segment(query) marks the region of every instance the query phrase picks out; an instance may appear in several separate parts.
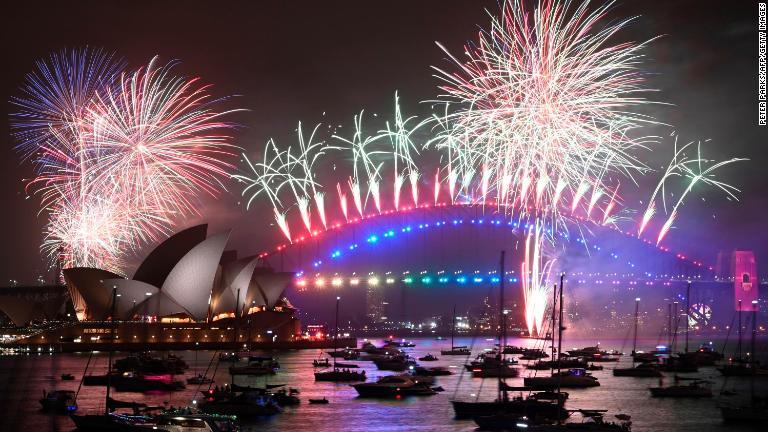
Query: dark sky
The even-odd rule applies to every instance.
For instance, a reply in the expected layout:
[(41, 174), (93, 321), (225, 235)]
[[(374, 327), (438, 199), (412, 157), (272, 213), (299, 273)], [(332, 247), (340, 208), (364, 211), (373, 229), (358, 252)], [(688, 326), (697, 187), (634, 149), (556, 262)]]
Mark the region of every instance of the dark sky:
[[(38, 58), (65, 47), (95, 46), (118, 52), (135, 68), (158, 54), (163, 60), (180, 59), (179, 73), (198, 75), (213, 85), (215, 95), (241, 95), (234, 103), (250, 110), (233, 119), (245, 126), (236, 133), (236, 144), (255, 154), (268, 137), (290, 137), (298, 119), (308, 123), (320, 121), (349, 125), (351, 117), (361, 109), (388, 113), (394, 91), (399, 89), (405, 108), (415, 112), (427, 108), (417, 102), (435, 97), (437, 80), (432, 75), (430, 65), (448, 66), (445, 57), (433, 42), (438, 41), (457, 54), (466, 40), (475, 38), (478, 26), (488, 24), (484, 9), (498, 10), (495, 1), (419, 0), (389, 0), (385, 1), (87, 1), (13, 2), (3, 7), (2, 123), (0, 157), (3, 240), (0, 280), (32, 281), (44, 268), (38, 250), (44, 218), (37, 215), (38, 200), (25, 198), (22, 179), (32, 174), (28, 165), (21, 165), (8, 133), (8, 101)], [(669, 108), (659, 108), (653, 114), (673, 126), (687, 139), (713, 139), (707, 150), (715, 157), (745, 156), (752, 160), (724, 173), (728, 181), (743, 188), (742, 202), (737, 204), (716, 197), (687, 206), (669, 242), (683, 250), (698, 250), (701, 257), (710, 259), (720, 249), (756, 249), (760, 257), (768, 256), (768, 237), (763, 223), (768, 206), (766, 173), (768, 128), (756, 126), (757, 52), (757, 7), (753, 2), (691, 1), (621, 1), (615, 9), (616, 16), (642, 15), (624, 36), (639, 41), (662, 35), (648, 50), (647, 69), (652, 73), (651, 86), (661, 90), (654, 98), (674, 105)], [(271, 217), (237, 207), (237, 187), (217, 202), (205, 202), (202, 219), (212, 221), (212, 231), (233, 227), (236, 246), (246, 253), (262, 250), (275, 239), (274, 229), (266, 226)], [(661, 148), (657, 159), (666, 159), (670, 149)]]

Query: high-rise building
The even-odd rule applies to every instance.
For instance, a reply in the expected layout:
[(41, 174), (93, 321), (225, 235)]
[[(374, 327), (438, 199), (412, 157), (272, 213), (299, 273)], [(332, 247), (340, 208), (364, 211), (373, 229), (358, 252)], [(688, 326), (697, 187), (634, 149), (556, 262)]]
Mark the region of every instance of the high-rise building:
[(385, 319), (385, 305), (383, 287), (378, 284), (368, 284), (366, 290), (366, 316), (370, 322), (375, 323), (381, 322), (384, 317)]

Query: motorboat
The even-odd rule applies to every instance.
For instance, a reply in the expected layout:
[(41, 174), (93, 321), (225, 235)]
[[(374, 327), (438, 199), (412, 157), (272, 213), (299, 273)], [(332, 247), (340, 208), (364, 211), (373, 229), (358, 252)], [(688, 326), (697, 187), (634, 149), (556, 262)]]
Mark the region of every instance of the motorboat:
[(384, 340), (384, 346), (387, 347), (407, 348), (411, 348), (417, 346), (412, 342), (410, 342), (405, 340), (397, 341), (393, 339), (386, 339), (388, 340)]
[(185, 361), (179, 357), (171, 354), (164, 358), (153, 357), (148, 354), (145, 353), (126, 357), (115, 361), (113, 368), (120, 372), (137, 372), (155, 374), (183, 374), (189, 367)]
[(309, 399), (309, 403), (312, 404), (328, 404), (329, 402), (327, 398), (325, 397), (321, 398), (323, 399)]
[(449, 370), (443, 367), (432, 367), (428, 368), (426, 367), (416, 366), (413, 370), (413, 376), (446, 376), (454, 374)]
[(197, 413), (195, 414), (165, 414), (157, 416), (153, 419), (152, 430), (171, 432), (239, 432), (239, 427), (236, 419), (232, 417), (212, 414)]
[(376, 359), (373, 361), (379, 370), (399, 371), (403, 371), (407, 369), (411, 366), (415, 366), (416, 365), (415, 361), (404, 355), (399, 355), (395, 356), (389, 356), (382, 359)]
[(269, 416), (283, 412), (278, 404), (270, 395), (266, 395), (260, 392), (245, 392), (238, 394), (234, 392), (227, 394), (220, 392), (216, 397), (207, 400), (200, 404), (200, 410), (206, 413), (224, 415), (232, 415), (240, 417), (254, 417)]
[(555, 372), (551, 376), (539, 377), (524, 377), (524, 386), (536, 389), (571, 388), (585, 388), (599, 386), (600, 382), (583, 368), (574, 368), (567, 371), (563, 371), (559, 373)]
[(320, 360), (316, 359), (313, 360), (313, 367), (328, 367), (330, 366), (330, 362), (328, 358), (324, 358)]
[(429, 383), (420, 381), (412, 377), (404, 375), (397, 375), (395, 376), (385, 376), (375, 382), (357, 384), (351, 385), (358, 393), (360, 397), (392, 397), (415, 396), (424, 396), (437, 394), (437, 392), (430, 387)]
[(694, 381), (687, 385), (676, 385), (664, 387), (653, 387), (649, 388), (650, 392), (653, 397), (689, 398), (704, 398), (713, 396), (712, 390), (709, 386), (705, 386), (699, 381)]
[(438, 357), (435, 356), (431, 354), (427, 354), (426, 356), (420, 357), (417, 359), (420, 361), (435, 361), (439, 360)]
[(229, 371), (230, 375), (246, 375), (255, 376), (272, 375), (276, 374), (280, 366), (278, 362), (271, 357), (249, 357), (248, 365), (244, 366), (230, 366)]
[(633, 367), (627, 368), (615, 368), (612, 372), (614, 376), (625, 377), (660, 377), (663, 375), (655, 363), (641, 363)]
[(318, 381), (346, 382), (355, 381), (366, 381), (366, 376), (365, 371), (350, 371), (350, 370), (334, 368), (332, 371), (314, 372), (315, 380)]
[(194, 385), (209, 384), (214, 382), (214, 380), (201, 374), (199, 374), (193, 377), (187, 378), (187, 384)]
[(477, 368), (472, 370), (472, 376), (475, 378), (513, 378), (519, 376), (519, 369), (508, 365), (499, 365), (495, 367), (483, 367)]
[(227, 353), (219, 353), (219, 361), (224, 362), (231, 362), (235, 363), (239, 361), (240, 357), (238, 353), (234, 352), (231, 352)]
[(109, 385), (117, 391), (124, 392), (167, 391), (174, 391), (184, 389), (185, 387), (184, 383), (173, 379), (172, 375), (166, 374), (155, 374), (131, 372), (113, 372), (112, 374), (102, 375), (86, 375), (83, 379), (83, 385), (88, 386), (104, 386)]
[(82, 415), (74, 414), (70, 414), (70, 417), (75, 424), (78, 432), (101, 432), (105, 431), (116, 432), (133, 432), (145, 430), (150, 431), (153, 425), (152, 418), (147, 416), (141, 415), (138, 416), (119, 413), (109, 413), (105, 414), (88, 414)]
[(526, 365), (526, 369), (539, 370), (545, 370), (563, 368), (561, 369), (570, 368), (586, 368), (590, 365), (585, 361), (579, 358), (560, 358), (559, 360), (539, 361)]
[(70, 381), (75, 379), (74, 375), (67, 373), (61, 375), (61, 380), (66, 381)]
[(544, 351), (540, 349), (525, 349), (523, 355), (519, 358), (522, 360), (538, 360), (542, 358), (546, 358), (550, 356)]
[(481, 416), (489, 416), (502, 413), (520, 416), (526, 416), (529, 418), (539, 418), (553, 420), (562, 420), (568, 418), (569, 413), (562, 405), (557, 402), (520, 397), (516, 397), (506, 399), (491, 401), (461, 401), (457, 400), (451, 401), (454, 411), (456, 419), (469, 419)]
[(69, 413), (77, 410), (77, 405), (75, 401), (75, 392), (70, 390), (53, 390), (55, 391), (47, 392), (43, 391), (43, 397), (39, 400), (43, 411), (52, 412), (63, 414)]
[(471, 350), (465, 346), (452, 346), (451, 349), (447, 350), (441, 350), (441, 355), (467, 356), (471, 355)]

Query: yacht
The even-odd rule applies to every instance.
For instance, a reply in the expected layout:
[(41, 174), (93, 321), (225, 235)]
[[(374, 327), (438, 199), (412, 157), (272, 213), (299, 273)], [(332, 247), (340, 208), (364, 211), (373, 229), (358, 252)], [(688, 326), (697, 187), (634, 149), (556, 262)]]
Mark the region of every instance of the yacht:
[(713, 395), (710, 387), (701, 385), (701, 381), (694, 381), (687, 385), (676, 385), (665, 387), (653, 387), (649, 388), (650, 392), (653, 397), (691, 398), (701, 398), (712, 397)]
[(365, 371), (354, 371), (343, 369), (335, 368), (331, 371), (317, 372), (314, 373), (315, 379), (317, 381), (348, 382), (353, 381), (366, 381), (366, 376)]
[(613, 369), (613, 375), (623, 377), (660, 377), (663, 375), (655, 363), (641, 363), (633, 367), (627, 368), (617, 368)]
[(524, 378), (524, 386), (536, 389), (571, 388), (583, 388), (600, 386), (600, 382), (583, 368), (575, 368), (558, 373), (554, 373), (550, 376), (546, 377), (528, 377)]
[(352, 385), (358, 393), (360, 397), (397, 397), (419, 395), (417, 396), (433, 395), (438, 393), (430, 387), (429, 383), (420, 381), (416, 378), (404, 375), (398, 375), (383, 377), (376, 382), (356, 384)]
[(43, 411), (62, 413), (68, 413), (77, 410), (77, 405), (75, 401), (75, 392), (70, 390), (53, 390), (55, 391), (47, 392), (43, 391), (43, 397), (39, 400)]

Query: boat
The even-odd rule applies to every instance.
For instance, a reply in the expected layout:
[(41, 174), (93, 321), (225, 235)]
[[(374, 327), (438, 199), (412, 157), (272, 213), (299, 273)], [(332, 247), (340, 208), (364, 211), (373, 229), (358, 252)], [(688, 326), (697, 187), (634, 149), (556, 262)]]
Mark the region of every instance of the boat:
[[(561, 401), (540, 400), (529, 397), (510, 397), (508, 392), (514, 389), (506, 384), (505, 377), (500, 374), (497, 378), (497, 396), (493, 401), (472, 400), (474, 401), (452, 400), (451, 402), (456, 419), (469, 419), (481, 416), (491, 416), (499, 414), (505, 414), (555, 420), (561, 420), (567, 418), (569, 414), (564, 408)], [(499, 310), (499, 322), (498, 345), (502, 347), (506, 346), (507, 314), (503, 313), (503, 310)], [(504, 284), (505, 278), (499, 278), (499, 304), (504, 306)], [(499, 274), (505, 274), (504, 270), (505, 252), (501, 251)], [(505, 364), (504, 350), (501, 351), (499, 364)]]
[(358, 392), (359, 397), (389, 397), (418, 396), (424, 396), (437, 394), (437, 392), (431, 388), (428, 382), (424, 382), (412, 377), (404, 375), (397, 375), (393, 376), (387, 376), (380, 378), (377, 382), (355, 384), (351, 386)]
[(565, 371), (553, 373), (551, 376), (539, 377), (524, 377), (524, 386), (536, 389), (574, 388), (584, 388), (600, 386), (600, 382), (583, 368), (575, 368)]
[(512, 414), (505, 414), (501, 413), (488, 416), (481, 416), (474, 418), (479, 430), (496, 431), (517, 431), (554, 432), (560, 431), (579, 432), (631, 432), (631, 421), (629, 421), (629, 416), (619, 415), (615, 417), (625, 419), (618, 422), (606, 422), (603, 418), (602, 412), (587, 412), (582, 410), (585, 420), (581, 422), (558, 423), (546, 422), (535, 419), (533, 420), (526, 417)]
[(78, 432), (102, 432), (106, 431), (115, 432), (134, 432), (144, 430), (152, 430), (153, 423), (151, 417), (140, 415), (137, 416), (118, 413), (107, 413), (103, 414), (88, 414), (84, 415), (70, 414), (70, 417), (74, 423)]
[(314, 375), (316, 381), (344, 382), (365, 381), (366, 377), (365, 371), (352, 371), (348, 369), (340, 368), (337, 365), (337, 350), (338, 324), (340, 299), (337, 295), (336, 301), (335, 314), (335, 329), (333, 341), (334, 349), (330, 356), (333, 358), (333, 367), (331, 371), (315, 372)]
[[(755, 396), (755, 383), (757, 376), (758, 368), (755, 362), (751, 369), (752, 374), (750, 382), (750, 396), (749, 403), (745, 405), (728, 404), (720, 406), (722, 418), (725, 423), (742, 423), (757, 426), (763, 426), (768, 419), (768, 398)], [(756, 353), (756, 348), (755, 344), (757, 331), (756, 323), (757, 319), (757, 300), (752, 301), (752, 331), (750, 349), (750, 353)], [(739, 311), (741, 311), (741, 303), (739, 303)]]
[(61, 375), (61, 380), (66, 381), (70, 381), (75, 379), (74, 375), (67, 373)]
[(314, 359), (313, 362), (313, 367), (326, 367), (330, 366), (330, 362), (328, 358), (323, 358), (322, 360)]
[(234, 363), (239, 361), (240, 357), (238, 353), (234, 352), (229, 352), (231, 353), (219, 353), (218, 357), (220, 362), (232, 362)]
[(703, 344), (695, 351), (684, 353), (680, 353), (679, 356), (684, 359), (688, 360), (699, 366), (714, 366), (716, 362), (723, 359), (723, 354), (716, 351), (712, 348), (711, 343), (705, 345)]
[(446, 376), (454, 374), (449, 370), (445, 368), (441, 367), (432, 367), (428, 368), (419, 366), (416, 366), (413, 371), (414, 376)]
[(519, 376), (519, 369), (507, 365), (503, 365), (495, 368), (486, 368), (476, 369), (472, 370), (472, 376), (475, 378), (496, 378), (500, 377), (507, 378), (514, 378)]
[[(99, 432), (107, 430), (117, 432), (133, 432), (139, 429), (142, 425), (146, 425), (150, 419), (145, 416), (131, 416), (123, 414), (113, 413), (113, 409), (110, 405), (113, 373), (113, 351), (110, 350), (108, 357), (108, 369), (105, 378), (106, 392), (105, 397), (104, 412), (99, 414), (81, 414), (70, 413), (70, 417), (75, 424), (79, 432)], [(115, 325), (114, 321), (117, 299), (117, 288), (113, 288), (111, 297), (110, 320), (110, 340), (114, 340), (115, 332)], [(83, 385), (87, 377), (83, 376)]]
[[(560, 358), (559, 360), (537, 361), (531, 364), (526, 365), (526, 369), (539, 370), (543, 370), (559, 368), (588, 368), (589, 364), (585, 361), (579, 358)], [(602, 369), (602, 366), (599, 368)]]
[(216, 397), (206, 400), (200, 404), (200, 410), (206, 413), (224, 415), (233, 415), (239, 417), (259, 417), (275, 415), (283, 411), (276, 401), (269, 395), (262, 394), (261, 392), (244, 392), (240, 393), (232, 392), (228, 394), (224, 392), (220, 392)]
[(691, 398), (700, 398), (711, 397), (713, 396), (711, 388), (708, 386), (701, 385), (701, 381), (694, 381), (687, 385), (676, 385), (664, 387), (652, 387), (648, 389), (653, 397)]
[(335, 369), (331, 371), (317, 372), (314, 375), (316, 381), (348, 382), (351, 381), (366, 381), (366, 375), (364, 370), (359, 372), (340, 369)]
[(155, 374), (183, 374), (189, 367), (185, 361), (179, 357), (170, 354), (165, 358), (153, 357), (145, 352), (140, 354), (129, 356), (115, 361), (113, 368), (120, 372), (137, 372)]
[(505, 346), (503, 350), (502, 349), (503, 354), (522, 354), (525, 352), (526, 348), (515, 346), (508, 345), (506, 346)]
[(604, 369), (604, 367), (600, 365), (589, 364), (585, 369), (589, 371), (593, 371), (602, 370)]
[(312, 404), (327, 404), (330, 402), (324, 397), (321, 399), (309, 399), (309, 403)]
[(174, 414), (162, 414), (154, 418), (151, 428), (153, 430), (171, 432), (239, 432), (239, 427), (235, 417), (201, 413), (189, 414)]
[(456, 323), (456, 308), (454, 305), (452, 318), (451, 337), (451, 349), (447, 350), (441, 350), (441, 355), (448, 355), (467, 356), (471, 354), (471, 350), (464, 346), (456, 346), (454, 339)]
[(169, 391), (183, 390), (185, 386), (183, 382), (172, 379), (171, 375), (164, 374), (158, 375), (148, 374), (133, 372), (114, 372), (110, 372), (106, 375), (88, 375), (83, 377), (83, 385), (88, 386), (112, 386), (116, 391), (123, 392)]
[(538, 360), (542, 358), (546, 358), (550, 356), (544, 351), (540, 349), (525, 349), (523, 355), (519, 358), (522, 360)]
[(280, 366), (278, 362), (271, 357), (249, 357), (248, 365), (244, 366), (230, 366), (229, 371), (230, 375), (246, 375), (255, 376), (272, 375), (276, 374)]
[(410, 348), (417, 346), (412, 342), (407, 341), (404, 339), (400, 341), (397, 341), (391, 338), (389, 339), (384, 340), (384, 347)]
[(420, 357), (417, 359), (420, 361), (438, 361), (439, 359), (439, 358), (431, 354), (427, 354), (426, 356)]
[(614, 376), (621, 377), (661, 377), (662, 373), (655, 364), (651, 363), (642, 363), (630, 368), (615, 368), (612, 372)]
[(614, 368), (612, 372), (614, 376), (621, 377), (661, 377), (662, 374), (655, 363), (642, 363), (636, 365), (637, 342), (639, 315), (639, 310), (640, 298), (635, 298), (634, 321), (633, 342), (632, 355), (632, 366), (628, 368)]
[(403, 371), (417, 364), (411, 359), (405, 355), (398, 355), (396, 356), (388, 356), (382, 359), (376, 359), (373, 361), (379, 370), (399, 371)]
[(758, 362), (740, 361), (736, 361), (716, 368), (723, 376), (727, 376), (756, 377), (768, 377), (768, 368), (761, 366)]
[(336, 365), (339, 368), (358, 368), (360, 367), (356, 364), (350, 363), (337, 362)]
[(75, 399), (75, 392), (70, 390), (56, 390), (49, 392), (47, 392), (43, 391), (43, 397), (39, 400), (43, 411), (64, 414), (72, 412), (77, 410), (77, 405)]
[(201, 374), (199, 374), (194, 377), (187, 378), (187, 384), (194, 385), (209, 384), (214, 382), (214, 380)]

